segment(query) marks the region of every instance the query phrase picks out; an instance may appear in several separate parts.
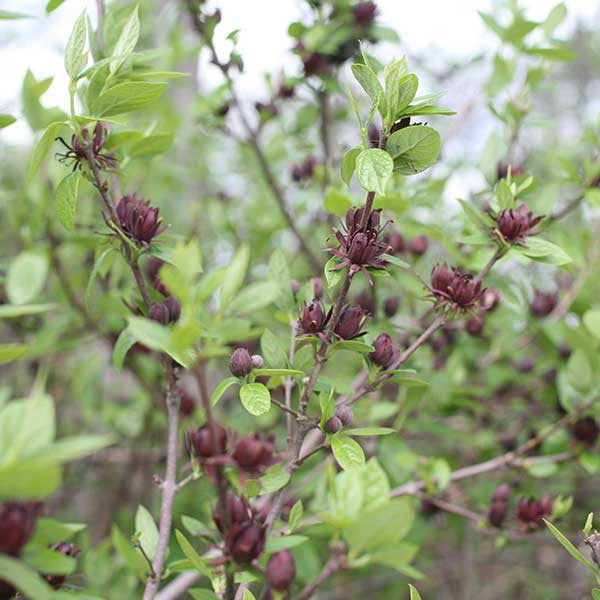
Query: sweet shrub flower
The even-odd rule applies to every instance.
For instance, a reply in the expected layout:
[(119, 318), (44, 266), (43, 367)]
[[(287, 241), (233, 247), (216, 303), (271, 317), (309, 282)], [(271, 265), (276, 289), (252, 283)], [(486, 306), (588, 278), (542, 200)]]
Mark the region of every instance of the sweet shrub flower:
[(25, 502), (5, 502), (0, 507), (0, 552), (14, 556), (19, 556), (23, 547), (29, 540), (34, 530), (37, 520), (42, 508), (42, 504), (34, 501), (27, 501)]
[[(231, 492), (228, 492), (226, 497), (227, 499), (227, 508), (230, 527), (244, 524), (252, 520), (252, 515), (249, 504), (243, 496), (238, 496)], [(213, 511), (213, 519), (218, 529), (221, 533), (225, 533), (224, 511), (220, 503), (217, 503)]]
[(149, 201), (145, 201), (138, 198), (135, 193), (129, 195), (123, 196), (117, 204), (116, 210), (119, 221), (118, 225), (129, 238), (136, 243), (142, 246), (147, 246), (157, 237), (167, 230), (169, 226), (162, 226), (162, 219), (159, 215), (159, 209), (150, 206)]
[(59, 153), (56, 155), (60, 162), (68, 166), (73, 165), (73, 171), (83, 168), (83, 164), (87, 161), (86, 153), (86, 149), (89, 145), (95, 164), (98, 169), (103, 169), (114, 168), (116, 165), (116, 160), (112, 154), (106, 154), (101, 152), (107, 141), (108, 129), (105, 123), (101, 122), (97, 122), (94, 128), (91, 140), (87, 127), (82, 129), (82, 139), (73, 134), (71, 138), (71, 145), (67, 144), (62, 137), (56, 138), (67, 148), (67, 152), (63, 154)]
[(229, 366), (232, 374), (237, 377), (244, 377), (252, 372), (253, 366), (252, 357), (246, 348), (240, 347), (234, 351), (231, 357)]
[(300, 332), (306, 335), (316, 335), (318, 336), (323, 333), (331, 317), (332, 309), (331, 307), (326, 314), (323, 303), (315, 299), (309, 304), (305, 304), (300, 316), (298, 323), (298, 328)]
[(265, 544), (265, 527), (249, 521), (241, 524), (234, 524), (230, 529), (227, 535), (226, 542), (226, 552), (237, 564), (248, 564), (259, 558), (264, 550)]
[(525, 238), (532, 234), (532, 229), (545, 217), (541, 216), (534, 217), (526, 204), (522, 204), (516, 209), (507, 209), (500, 212), (496, 218), (496, 226), (503, 239), (510, 243), (515, 243), (519, 245), (525, 245)]
[(431, 278), (431, 291), (439, 307), (449, 307), (453, 310), (467, 310), (474, 307), (479, 301), (485, 289), (482, 289), (482, 282), (474, 279), (471, 274), (462, 273), (456, 268), (450, 270), (446, 264), (434, 266)]
[(504, 483), (499, 486), (494, 492), (491, 497), (491, 503), (488, 515), (488, 519), (491, 525), (495, 527), (501, 527), (501, 526), (506, 518), (508, 510), (508, 503), (510, 495), (510, 489), (508, 485)]
[(523, 524), (527, 530), (534, 530), (539, 526), (543, 518), (548, 516), (552, 513), (553, 503), (549, 496), (545, 496), (539, 500), (532, 498), (523, 498), (519, 500), (517, 507), (517, 519)]
[(345, 306), (342, 310), (337, 324), (334, 331), (335, 336), (344, 340), (351, 340), (366, 335), (367, 331), (361, 331), (367, 319), (366, 312), (360, 307)]
[(395, 361), (399, 354), (399, 349), (393, 342), (391, 336), (385, 332), (381, 332), (373, 343), (375, 351), (369, 354), (371, 361), (376, 365), (383, 369), (386, 369)]
[(228, 437), (227, 432), (221, 425), (214, 425), (215, 437), (213, 437), (213, 431), (207, 424), (194, 431), (188, 432), (185, 439), (188, 452), (199, 458), (209, 458), (224, 454), (226, 450)]
[(274, 456), (275, 446), (274, 437), (270, 436), (266, 437), (260, 434), (253, 435), (244, 437), (237, 441), (231, 456), (235, 462), (241, 469), (251, 473), (260, 472), (278, 462), (279, 459)]
[(291, 585), (296, 575), (296, 570), (294, 558), (289, 550), (285, 549), (272, 555), (269, 559), (266, 569), (266, 577), (267, 581), (274, 590), (281, 592), (286, 591)]

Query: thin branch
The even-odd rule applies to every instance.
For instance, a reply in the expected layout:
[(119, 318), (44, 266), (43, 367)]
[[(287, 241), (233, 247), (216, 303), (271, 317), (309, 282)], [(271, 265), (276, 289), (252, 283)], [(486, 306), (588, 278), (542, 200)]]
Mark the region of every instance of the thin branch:
[(323, 582), (324, 583), (327, 579), (340, 570), (346, 567), (347, 563), (347, 557), (344, 553), (334, 550), (333, 554), (317, 577), (303, 589), (300, 593), (295, 596), (293, 600), (308, 600)]
[(323, 152), (324, 170), (323, 189), (329, 184), (329, 177), (332, 166), (331, 128), (332, 120), (331, 106), (330, 97), (327, 91), (323, 88), (316, 92), (320, 107), (321, 126), (320, 131), (321, 144)]
[(104, 52), (105, 46), (103, 31), (103, 27), (105, 8), (104, 4), (104, 0), (96, 0), (97, 14), (97, 22), (96, 33), (97, 43), (100, 50)]
[(584, 195), (580, 195), (568, 202), (564, 207), (553, 214), (547, 217), (544, 223), (544, 226), (547, 226), (558, 220), (560, 220), (565, 217), (578, 207), (584, 199)]
[[(291, 334), (289, 354), (289, 359), (290, 365), (293, 364), (295, 355), (296, 341), (296, 321), (292, 319), (291, 328)], [(285, 406), (289, 409), (291, 409), (291, 398), (294, 380), (293, 380), (292, 376), (288, 376), (285, 382), (284, 391), (285, 389)], [(288, 453), (291, 452), (293, 437), (293, 427), (292, 416), (288, 413), (286, 416), (287, 442)]]
[(271, 402), (283, 411), (286, 412), (286, 417), (293, 417), (297, 418), (301, 416), (300, 413), (290, 408), (284, 404), (272, 397), (271, 398)]

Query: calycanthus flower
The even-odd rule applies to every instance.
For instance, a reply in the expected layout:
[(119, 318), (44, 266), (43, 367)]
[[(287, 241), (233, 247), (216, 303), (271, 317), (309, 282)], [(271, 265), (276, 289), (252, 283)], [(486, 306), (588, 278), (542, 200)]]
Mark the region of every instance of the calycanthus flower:
[(382, 256), (391, 249), (390, 245), (379, 237), (384, 228), (380, 226), (380, 210), (371, 211), (365, 224), (361, 225), (364, 213), (364, 208), (350, 208), (346, 213), (344, 230), (335, 230), (335, 236), (339, 244), (339, 248), (328, 248), (329, 252), (343, 260), (331, 269), (338, 270), (350, 266), (350, 272), (354, 273), (361, 269), (370, 284), (372, 284), (372, 278), (366, 267), (381, 269), (385, 268), (385, 261)]
[(474, 279), (472, 275), (467, 273), (461, 273), (457, 268), (449, 269), (447, 264), (435, 266), (432, 272), (431, 281), (431, 292), (439, 307), (449, 307), (454, 310), (466, 310), (475, 306), (479, 301), (482, 295), (485, 291), (480, 280)]
[(506, 242), (525, 246), (525, 237), (532, 235), (533, 228), (545, 217), (543, 215), (534, 217), (527, 204), (522, 204), (516, 209), (506, 209), (501, 211), (496, 217), (496, 228)]
[(135, 193), (121, 197), (117, 205), (116, 210), (119, 221), (118, 225), (127, 236), (135, 242), (143, 246), (148, 246), (153, 239), (161, 234), (168, 229), (168, 225), (162, 226), (163, 221), (159, 214), (159, 209), (155, 207), (150, 207), (149, 201), (145, 201), (137, 197)]

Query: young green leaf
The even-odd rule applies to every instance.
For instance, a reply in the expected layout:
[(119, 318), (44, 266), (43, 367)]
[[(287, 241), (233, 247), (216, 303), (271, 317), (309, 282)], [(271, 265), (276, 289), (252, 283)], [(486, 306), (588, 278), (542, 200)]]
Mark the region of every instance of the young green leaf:
[(345, 470), (350, 470), (361, 466), (365, 464), (365, 457), (361, 446), (353, 439), (345, 436), (338, 435), (331, 437), (331, 447), (335, 458), (340, 466)]
[(394, 170), (404, 175), (410, 175), (418, 173), (429, 167), (437, 160), (441, 147), (441, 139), (439, 133), (431, 127), (419, 125), (402, 128), (391, 135), (387, 142), (386, 149), (394, 160)]
[(422, 600), (421, 596), (416, 588), (411, 584), (409, 584), (410, 596), (410, 600)]
[(87, 38), (86, 15), (84, 11), (76, 21), (66, 46), (65, 53), (65, 69), (71, 80), (75, 80), (80, 72), (86, 66), (88, 59), (88, 54), (85, 50), (86, 38)]
[(58, 185), (56, 191), (56, 213), (58, 218), (61, 223), (67, 230), (72, 231), (74, 226), (74, 219), (76, 211), (79, 184), (81, 179), (82, 172), (78, 170), (65, 176)]
[(260, 479), (261, 487), (261, 493), (266, 494), (273, 493), (284, 487), (290, 479), (290, 474), (285, 469), (282, 463), (278, 463), (268, 469)]
[(414, 74), (407, 74), (402, 77), (396, 82), (389, 82), (393, 86), (389, 91), (386, 83), (386, 95), (388, 110), (388, 128), (392, 126), (394, 122), (400, 118), (405, 110), (413, 100), (416, 94), (418, 87), (418, 77)]
[(137, 532), (140, 532), (139, 542), (146, 555), (152, 560), (154, 559), (159, 537), (158, 529), (154, 520), (154, 519), (150, 513), (143, 505), (139, 505), (135, 517), (135, 527)]
[(48, 271), (48, 259), (46, 255), (38, 252), (30, 251), (25, 251), (20, 254), (11, 262), (6, 279), (6, 292), (10, 301), (16, 304), (25, 304), (37, 296), (43, 288)]
[(31, 156), (27, 169), (27, 180), (30, 182), (37, 173), (56, 138), (61, 128), (65, 124), (62, 122), (54, 122), (49, 125), (40, 139), (37, 143)]
[(345, 185), (350, 185), (351, 180), (355, 169), (356, 164), (356, 160), (358, 156), (363, 150), (362, 146), (356, 146), (346, 151), (342, 160), (341, 172), (342, 180), (347, 184)]
[(544, 522), (553, 535), (569, 553), (575, 559), (593, 571), (596, 571), (596, 567), (581, 554), (581, 553), (557, 527), (547, 519), (543, 519)]
[(133, 51), (138, 40), (139, 36), (140, 25), (138, 13), (138, 6), (136, 5), (128, 18), (114, 47), (113, 53), (113, 57), (118, 57), (110, 62), (109, 70), (111, 75), (115, 74), (120, 68), (127, 58)]
[(0, 114), (0, 129), (4, 128), (16, 122), (16, 118), (8, 114)]
[(372, 148), (372, 149), (363, 150), (356, 158), (356, 168), (359, 181), (364, 189), (369, 192), (375, 192), (381, 195), (385, 195), (385, 186), (391, 175), (394, 168), (394, 163), (391, 156), (384, 150)]
[(130, 112), (145, 108), (159, 99), (166, 87), (167, 83), (160, 83), (127, 81), (109, 88), (100, 93), (93, 103), (93, 113), (99, 117), (107, 117)]
[(353, 74), (355, 78), (374, 103), (378, 102), (379, 109), (382, 115), (386, 115), (386, 111), (384, 97), (384, 92), (382, 86), (373, 70), (368, 65), (359, 63), (354, 63), (351, 68)]
[(250, 383), (242, 385), (239, 393), (242, 404), (247, 411), (253, 415), (259, 416), (268, 412), (271, 406), (271, 400), (270, 393), (267, 387), (260, 383)]
[(216, 405), (225, 392), (230, 387), (235, 384), (239, 384), (238, 378), (233, 376), (225, 379), (220, 382), (215, 388), (212, 393), (210, 401), (212, 406)]

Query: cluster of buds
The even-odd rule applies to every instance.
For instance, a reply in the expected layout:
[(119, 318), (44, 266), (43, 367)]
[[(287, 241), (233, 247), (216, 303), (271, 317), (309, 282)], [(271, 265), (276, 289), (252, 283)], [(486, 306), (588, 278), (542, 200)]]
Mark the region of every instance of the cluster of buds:
[(250, 374), (253, 369), (262, 367), (264, 363), (263, 359), (259, 354), (251, 355), (247, 349), (243, 347), (238, 347), (233, 353), (230, 359), (229, 367), (232, 374), (237, 377), (244, 377)]
[(67, 144), (62, 137), (55, 138), (59, 141), (67, 148), (67, 152), (63, 154), (57, 153), (58, 160), (68, 166), (73, 166), (73, 171), (83, 168), (83, 164), (87, 161), (87, 155), (88, 149), (93, 159), (95, 164), (98, 169), (114, 168), (116, 165), (116, 160), (112, 154), (103, 154), (101, 151), (106, 143), (108, 135), (108, 129), (105, 123), (97, 122), (94, 128), (91, 140), (90, 135), (87, 128), (82, 129), (81, 135), (81, 139), (74, 134), (71, 136), (71, 144)]
[(312, 156), (308, 156), (303, 162), (299, 164), (294, 166), (291, 173), (292, 178), (295, 182), (299, 182), (310, 178), (313, 176), (315, 168), (317, 164), (316, 158)]
[[(65, 542), (61, 542), (51, 546), (51, 549), (64, 555), (69, 557), (74, 558), (80, 553), (80, 549), (71, 544)], [(61, 588), (66, 579), (66, 575), (46, 575), (45, 578), (48, 583), (55, 589)]]
[(385, 260), (382, 256), (390, 249), (390, 245), (381, 239), (380, 235), (383, 229), (380, 225), (380, 210), (371, 211), (363, 225), (364, 208), (350, 208), (346, 214), (344, 231), (335, 230), (335, 236), (339, 244), (338, 248), (327, 249), (335, 256), (343, 260), (331, 270), (338, 270), (350, 266), (350, 274), (362, 270), (371, 285), (373, 280), (365, 267), (370, 267), (380, 269), (385, 267)]
[(432, 272), (431, 281), (431, 291), (433, 296), (436, 300), (439, 307), (449, 307), (453, 310), (460, 311), (464, 311), (473, 308), (480, 300), (485, 289), (482, 289), (482, 281), (473, 278), (471, 274), (461, 273), (457, 268), (449, 269), (447, 264), (435, 266)]
[(521, 245), (525, 245), (524, 241), (527, 236), (531, 235), (534, 228), (543, 218), (543, 216), (538, 216), (534, 217), (526, 204), (522, 204), (516, 209), (506, 209), (501, 211), (496, 217), (496, 229), (504, 241)]
[(508, 503), (510, 495), (510, 489), (508, 485), (504, 483), (499, 486), (493, 493), (491, 497), (491, 503), (488, 515), (488, 519), (490, 524), (495, 527), (501, 527), (507, 515), (508, 507)]
[(370, 353), (369, 356), (372, 362), (383, 370), (388, 369), (397, 359), (399, 355), (399, 350), (398, 346), (394, 344), (390, 335), (385, 332), (381, 332), (373, 343), (374, 352)]
[(537, 291), (530, 305), (530, 312), (537, 317), (545, 317), (552, 313), (558, 303), (558, 297), (554, 294)]
[(274, 455), (275, 449), (275, 440), (274, 436), (264, 436), (258, 433), (239, 439), (236, 443), (231, 456), (236, 465), (245, 472), (253, 475), (260, 474), (267, 468), (277, 463), (280, 459)]
[(545, 496), (538, 500), (531, 498), (523, 498), (519, 500), (517, 507), (517, 517), (527, 530), (531, 531), (536, 529), (539, 525), (544, 517), (548, 516), (552, 513), (553, 503), (549, 496)]
[(349, 407), (342, 405), (337, 408), (335, 414), (326, 421), (323, 428), (326, 433), (334, 434), (341, 430), (343, 427), (348, 426), (352, 423), (353, 415), (352, 411)]
[(166, 300), (157, 302), (151, 305), (148, 314), (149, 318), (163, 325), (165, 325), (176, 322), (179, 318), (181, 313), (181, 307), (178, 301), (170, 295)]
[(168, 229), (168, 226), (162, 226), (163, 221), (159, 214), (159, 208), (149, 206), (149, 201), (145, 201), (137, 197), (135, 193), (121, 197), (116, 208), (117, 216), (119, 220), (118, 224), (121, 229), (131, 240), (140, 245), (146, 247), (158, 236)]
[(15, 557), (19, 556), (23, 547), (29, 540), (34, 530), (37, 520), (42, 508), (42, 504), (38, 502), (30, 501), (24, 502), (5, 502), (0, 507), (0, 553), (4, 553)]
[(579, 442), (590, 448), (594, 446), (597, 441), (600, 434), (600, 428), (595, 418), (591, 416), (587, 416), (577, 420), (572, 427), (572, 433), (574, 438)]

